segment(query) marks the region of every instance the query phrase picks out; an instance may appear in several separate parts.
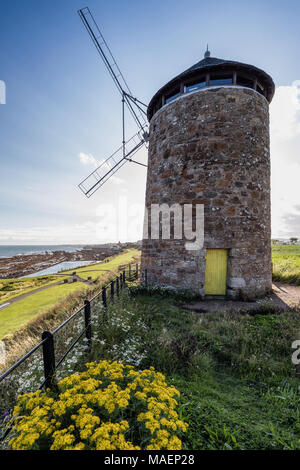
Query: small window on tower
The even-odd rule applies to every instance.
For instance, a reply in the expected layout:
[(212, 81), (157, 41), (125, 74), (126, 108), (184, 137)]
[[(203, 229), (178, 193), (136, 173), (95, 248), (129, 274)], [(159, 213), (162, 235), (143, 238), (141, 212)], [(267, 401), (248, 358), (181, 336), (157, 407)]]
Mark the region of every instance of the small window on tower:
[(209, 85), (212, 86), (225, 85), (229, 85), (233, 84), (233, 78), (231, 77), (224, 77), (216, 78), (218, 77), (211, 79), (210, 80)]
[(246, 78), (242, 77), (238, 75), (237, 78), (237, 85), (250, 88), (253, 88), (254, 84), (253, 80)]
[(264, 95), (264, 88), (261, 84), (257, 83), (257, 91), (263, 95)]
[(201, 81), (201, 82), (186, 86), (185, 89), (186, 92), (190, 92), (204, 87), (206, 86), (206, 81)]
[(179, 96), (180, 96), (180, 92), (178, 89), (178, 92), (174, 92), (170, 95), (166, 97), (165, 102), (166, 104), (169, 103), (175, 99)]

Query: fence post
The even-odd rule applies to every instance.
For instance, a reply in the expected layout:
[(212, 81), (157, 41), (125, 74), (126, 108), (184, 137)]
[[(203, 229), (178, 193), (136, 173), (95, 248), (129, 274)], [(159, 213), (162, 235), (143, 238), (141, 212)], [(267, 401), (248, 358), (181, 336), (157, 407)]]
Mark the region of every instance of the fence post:
[(125, 269), (123, 272), (123, 285), (125, 285), (126, 278)]
[(105, 285), (103, 288), (102, 286), (102, 299), (103, 305), (106, 309), (107, 305), (106, 290), (106, 289)]
[(123, 276), (121, 272), (119, 277), (120, 279), (120, 287), (122, 290), (123, 286)]
[(45, 388), (53, 388), (55, 385), (55, 376), (54, 378), (55, 370), (55, 358), (54, 343), (53, 334), (47, 330), (42, 333), (42, 340), (47, 340), (43, 344), (42, 350), (43, 354), (44, 371), (45, 383)]
[(114, 280), (112, 280), (111, 283), (111, 298), (113, 302), (114, 299)]
[(92, 339), (91, 320), (91, 308), (90, 301), (86, 299), (84, 302), (84, 310), (85, 322), (85, 326), (87, 342), (88, 351), (91, 352), (92, 344)]
[(116, 291), (118, 297), (119, 295), (119, 278), (117, 275), (116, 280)]
[(136, 270), (135, 277), (137, 280), (138, 276), (138, 264), (136, 264)]

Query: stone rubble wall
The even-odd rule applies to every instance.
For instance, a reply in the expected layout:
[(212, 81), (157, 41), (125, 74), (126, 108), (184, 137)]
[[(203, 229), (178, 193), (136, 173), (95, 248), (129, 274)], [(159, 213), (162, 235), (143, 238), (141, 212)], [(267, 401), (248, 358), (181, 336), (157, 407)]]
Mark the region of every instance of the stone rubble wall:
[(220, 87), (185, 95), (160, 109), (153, 117), (150, 124), (149, 160), (146, 195), (146, 207), (150, 209), (151, 204), (204, 204), (204, 248), (197, 251), (186, 251), (185, 240), (142, 240), (142, 271), (147, 269), (148, 284), (190, 289), (204, 296), (205, 268), (205, 251), (210, 248), (228, 249), (227, 293), (228, 297), (249, 299), (261, 296), (270, 291), (272, 282), (270, 208), (269, 104), (264, 97), (250, 89)]

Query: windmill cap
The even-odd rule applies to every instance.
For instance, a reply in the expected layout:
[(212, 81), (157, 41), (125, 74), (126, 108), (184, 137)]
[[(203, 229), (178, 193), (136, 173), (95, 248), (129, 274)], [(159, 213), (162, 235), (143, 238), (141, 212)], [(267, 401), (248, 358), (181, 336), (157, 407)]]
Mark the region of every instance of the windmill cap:
[(210, 56), (210, 51), (207, 49), (204, 55), (204, 58), (171, 80), (161, 88), (158, 91), (151, 100), (149, 104), (147, 113), (149, 121), (150, 121), (154, 113), (154, 106), (159, 98), (161, 100), (162, 95), (166, 95), (174, 89), (179, 88), (182, 81), (193, 80), (193, 78), (197, 79), (198, 76), (213, 72), (226, 72), (231, 73), (236, 72), (251, 78), (256, 79), (263, 85), (266, 91), (266, 97), (269, 102), (271, 102), (275, 90), (275, 86), (271, 76), (262, 70), (252, 65), (230, 60), (222, 59)]

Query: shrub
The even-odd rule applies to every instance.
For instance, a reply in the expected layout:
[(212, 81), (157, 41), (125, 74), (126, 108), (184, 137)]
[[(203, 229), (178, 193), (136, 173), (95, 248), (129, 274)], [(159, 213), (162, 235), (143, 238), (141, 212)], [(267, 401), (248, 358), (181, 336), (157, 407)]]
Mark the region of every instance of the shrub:
[(189, 301), (197, 299), (199, 297), (194, 292), (188, 289), (177, 289), (169, 287), (158, 286), (154, 285), (150, 285), (146, 286), (141, 284), (139, 285), (129, 287), (129, 291), (132, 296), (143, 295), (156, 295), (165, 298), (172, 297), (172, 299)]
[(58, 383), (58, 391), (39, 391), (19, 396), (13, 415), (15, 435), (10, 442), (12, 450), (138, 450), (143, 449), (150, 450), (167, 449), (174, 450), (181, 449), (182, 444), (179, 436), (187, 429), (187, 424), (180, 420), (176, 409), (178, 402), (174, 397), (180, 395), (175, 387), (167, 385), (164, 376), (152, 368), (137, 372), (132, 366), (116, 362), (99, 361), (86, 364), (86, 371), (73, 374)]

